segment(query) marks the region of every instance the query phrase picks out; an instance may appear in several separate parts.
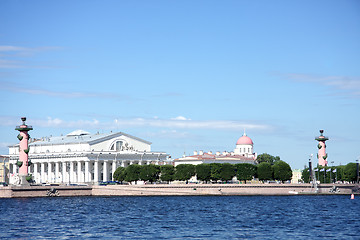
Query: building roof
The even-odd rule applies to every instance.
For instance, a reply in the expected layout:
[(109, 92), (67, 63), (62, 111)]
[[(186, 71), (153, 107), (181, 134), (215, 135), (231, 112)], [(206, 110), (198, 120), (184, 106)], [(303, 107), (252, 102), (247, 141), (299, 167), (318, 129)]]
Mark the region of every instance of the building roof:
[(235, 155), (228, 153), (230, 154), (222, 155), (218, 155), (206, 153), (203, 153), (203, 154), (188, 156), (184, 158), (175, 159), (178, 160), (186, 160), (190, 159), (203, 160), (254, 160), (254, 158), (252, 157), (248, 157), (241, 155)]
[[(40, 139), (32, 139), (33, 141), (29, 143), (30, 146), (39, 145), (45, 145), (68, 144), (74, 144), (87, 143), (91, 145), (94, 144), (114, 138), (121, 136), (126, 136), (130, 138), (134, 139), (147, 144), (151, 144), (151, 142), (149, 142), (140, 138), (121, 132), (113, 133), (112, 132), (108, 133), (101, 133), (91, 134), (85, 131), (81, 130), (77, 130), (70, 133), (65, 136), (56, 136), (44, 137)], [(19, 144), (13, 144), (15, 145), (10, 145), (12, 146), (16, 146)]]
[(67, 134), (66, 136), (79, 136), (86, 135), (90, 135), (90, 133), (83, 130), (76, 130), (72, 132)]

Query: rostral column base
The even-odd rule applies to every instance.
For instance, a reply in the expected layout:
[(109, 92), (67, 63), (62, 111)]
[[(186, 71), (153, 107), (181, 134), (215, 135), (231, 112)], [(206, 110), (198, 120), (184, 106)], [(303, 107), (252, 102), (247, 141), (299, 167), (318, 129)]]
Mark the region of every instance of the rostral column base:
[(27, 175), (19, 175), (20, 185), (23, 186), (30, 186), (30, 184), (26, 179)]

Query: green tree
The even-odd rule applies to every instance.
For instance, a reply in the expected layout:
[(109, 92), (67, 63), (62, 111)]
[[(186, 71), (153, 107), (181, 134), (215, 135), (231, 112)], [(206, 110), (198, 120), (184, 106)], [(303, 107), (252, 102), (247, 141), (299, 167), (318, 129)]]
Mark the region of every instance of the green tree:
[(210, 164), (200, 164), (195, 166), (196, 174), (198, 180), (206, 182), (210, 181), (211, 177), (211, 168)]
[(263, 162), (266, 162), (271, 164), (272, 165), (277, 162), (280, 161), (280, 157), (278, 156), (275, 157), (269, 154), (265, 153), (261, 154), (257, 156), (256, 160), (259, 164)]
[(309, 183), (310, 181), (310, 175), (309, 168), (305, 167), (303, 171), (302, 172), (302, 176), (301, 178), (304, 183)]
[(342, 181), (346, 180), (344, 178), (344, 170), (345, 166), (343, 166), (339, 165), (341, 166), (336, 166), (335, 169), (336, 170), (334, 174), (334, 177), (335, 181)]
[(176, 165), (175, 172), (175, 179), (181, 181), (188, 181), (191, 177), (195, 175), (195, 166), (191, 164), (181, 164), (177, 166)]
[(338, 181), (347, 181), (345, 180), (345, 176), (344, 172), (345, 166), (339, 165), (341, 166), (337, 166), (336, 169), (335, 177), (337, 180)]
[(235, 164), (236, 169), (236, 173), (237, 179), (241, 181), (245, 181), (245, 184), (247, 180), (252, 180), (256, 174), (256, 166), (252, 164), (244, 163), (240, 163), (242, 164)]
[(219, 163), (212, 163), (210, 164), (211, 174), (210, 179), (213, 181), (217, 181), (221, 179), (221, 164)]
[(292, 171), (290, 166), (285, 162), (280, 160), (281, 161), (278, 161), (273, 165), (274, 179), (284, 182), (284, 181), (291, 180), (292, 176)]
[(125, 181), (130, 182), (131, 182), (135, 181), (135, 185), (140, 178), (139, 177), (141, 169), (141, 166), (136, 164), (133, 164), (126, 167), (125, 172)]
[(331, 181), (330, 177), (332, 178), (334, 177), (332, 173), (329, 171), (332, 171), (332, 168), (324, 166), (325, 167), (321, 166), (318, 166), (317, 180), (321, 182), (319, 183), (331, 183)]
[(175, 173), (175, 167), (172, 165), (164, 165), (160, 166), (161, 173), (160, 178), (163, 181), (165, 181), (169, 183), (169, 182), (173, 181), (175, 176), (174, 177)]
[(120, 181), (122, 183), (125, 179), (125, 168), (123, 167), (118, 167), (115, 171), (113, 177), (114, 180), (116, 181)]
[(221, 165), (220, 180), (228, 182), (230, 180), (236, 175), (235, 166), (232, 164), (228, 163), (224, 163), (222, 164)]
[(146, 181), (150, 181), (152, 183), (158, 180), (159, 179), (160, 171), (160, 166), (151, 164), (149, 165), (145, 165), (141, 167), (139, 176), (140, 180)]
[(357, 176), (356, 171), (357, 170), (356, 163), (348, 163), (344, 168), (344, 177), (346, 181), (351, 182), (355, 182), (357, 180)]
[(257, 173), (258, 179), (262, 181), (266, 180), (270, 180), (273, 179), (273, 173), (272, 168), (270, 163), (266, 162), (261, 162), (261, 163), (257, 165)]

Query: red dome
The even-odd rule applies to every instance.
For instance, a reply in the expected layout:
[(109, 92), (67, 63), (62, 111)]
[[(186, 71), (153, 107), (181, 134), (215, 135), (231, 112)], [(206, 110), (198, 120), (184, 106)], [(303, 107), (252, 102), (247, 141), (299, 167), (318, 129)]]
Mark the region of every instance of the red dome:
[(236, 144), (237, 145), (253, 145), (253, 141), (250, 139), (252, 138), (250, 138), (244, 134), (243, 136), (239, 138)]

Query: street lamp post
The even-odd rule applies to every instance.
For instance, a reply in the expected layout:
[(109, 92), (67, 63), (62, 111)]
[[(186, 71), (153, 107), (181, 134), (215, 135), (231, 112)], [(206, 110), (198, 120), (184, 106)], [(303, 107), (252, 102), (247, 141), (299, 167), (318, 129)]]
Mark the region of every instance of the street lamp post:
[(356, 160), (356, 164), (357, 178), (357, 185), (359, 182), (359, 159)]
[(4, 156), (3, 161), (3, 181), (6, 185), (6, 166), (5, 162), (6, 158)]
[[(333, 184), (334, 182), (332, 178), (332, 167), (330, 167), (330, 179)], [(335, 161), (331, 161), (331, 165), (333, 166), (334, 162)]]
[(309, 182), (313, 182), (314, 180), (312, 176), (312, 155), (311, 153), (309, 160)]

